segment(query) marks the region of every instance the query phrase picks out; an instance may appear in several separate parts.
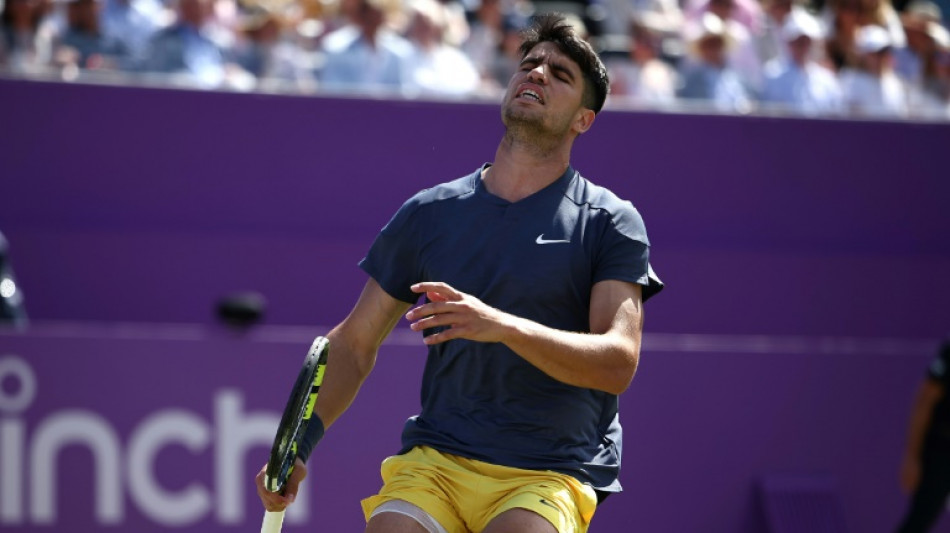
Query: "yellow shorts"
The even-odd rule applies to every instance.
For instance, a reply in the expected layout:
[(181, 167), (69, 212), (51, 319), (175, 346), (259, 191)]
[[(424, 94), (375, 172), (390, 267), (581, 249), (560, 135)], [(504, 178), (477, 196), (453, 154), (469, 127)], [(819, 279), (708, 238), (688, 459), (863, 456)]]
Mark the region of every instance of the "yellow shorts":
[(481, 532), (494, 517), (510, 509), (523, 508), (539, 514), (555, 526), (559, 533), (586, 533), (597, 505), (597, 497), (594, 489), (567, 475), (550, 471), (536, 471), (501, 466), (443, 453), (428, 447), (416, 447), (405, 454), (387, 458), (382, 462), (381, 471), (384, 484), (379, 493), (362, 501), (362, 506), (367, 522), (375, 508), (390, 500), (404, 500), (417, 506), (434, 518), (450, 533)]

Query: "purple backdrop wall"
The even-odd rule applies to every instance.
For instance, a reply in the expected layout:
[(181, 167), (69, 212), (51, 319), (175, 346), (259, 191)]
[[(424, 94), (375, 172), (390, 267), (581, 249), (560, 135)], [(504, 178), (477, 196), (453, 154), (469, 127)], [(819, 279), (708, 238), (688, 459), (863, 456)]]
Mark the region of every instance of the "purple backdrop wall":
[[(29, 331), (0, 333), (0, 357), (26, 362), (41, 388), (28, 408), (0, 411), (0, 447), (19, 439), (32, 445), (73, 415), (97, 414), (111, 427), (122, 453), (122, 523), (136, 530), (165, 530), (148, 507), (149, 475), (131, 472), (151, 465), (159, 492), (151, 495), (193, 495), (192, 531), (248, 527), (259, 519), (248, 486), (236, 497), (247, 506), (240, 520), (213, 462), (219, 434), (229, 428), (228, 407), (269, 414), (279, 403), (259, 383), (284, 385), (281, 376), (299, 363), (301, 346), (345, 313), (365, 279), (355, 265), (379, 228), (406, 197), (425, 186), (466, 173), (492, 157), (501, 130), (496, 105), (346, 100), (62, 85), (0, 80), (0, 219), (34, 325)], [(623, 113), (607, 111), (576, 147), (574, 163), (584, 174), (634, 202), (644, 215), (653, 245), (653, 264), (670, 287), (647, 306), (647, 337), (641, 370), (622, 402), (627, 432), (623, 495), (605, 505), (597, 520), (598, 531), (762, 532), (754, 494), (756, 480), (769, 473), (828, 473), (836, 479), (851, 532), (888, 531), (904, 505), (895, 476), (911, 395), (938, 338), (950, 328), (950, 225), (947, 153), (950, 125), (937, 125)], [(331, 531), (357, 531), (359, 495), (375, 488), (377, 460), (393, 449), (400, 422), (415, 409), (415, 387), (420, 363), (414, 341), (401, 334), (386, 350), (367, 390), (319, 453), (334, 458), (319, 475), (310, 520), (332, 524)], [(82, 532), (96, 529), (92, 460), (80, 449), (64, 449), (59, 464), (59, 516)], [(268, 298), (267, 327), (240, 339), (213, 329), (212, 304), (220, 295), (239, 289), (257, 289)], [(10, 501), (10, 469), (0, 471), (0, 522), (26, 532), (42, 520), (30, 494)], [(117, 376), (150, 375), (143, 386), (121, 385), (129, 400), (116, 407), (103, 391)], [(195, 429), (194, 442), (149, 450), (162, 431), (177, 438), (170, 420)], [(251, 469), (264, 449), (249, 447), (242, 458)], [(194, 324), (186, 326), (108, 326), (117, 322)], [(0, 380), (7, 400), (23, 391)], [(216, 511), (206, 510), (202, 498), (221, 499)], [(171, 383), (194, 385), (171, 394)]]

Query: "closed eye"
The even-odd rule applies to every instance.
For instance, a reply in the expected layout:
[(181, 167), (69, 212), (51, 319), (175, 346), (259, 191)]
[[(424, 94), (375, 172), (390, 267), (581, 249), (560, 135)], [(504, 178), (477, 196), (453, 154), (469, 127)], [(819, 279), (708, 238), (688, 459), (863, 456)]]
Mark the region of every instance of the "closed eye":
[[(576, 75), (566, 66), (560, 62), (548, 60), (548, 65), (555, 78), (565, 83), (572, 84), (576, 81)], [(532, 57), (526, 57), (521, 62), (519, 66), (521, 71), (529, 71), (534, 69), (541, 63), (541, 59)]]
[(568, 83), (573, 83), (575, 79), (573, 72), (569, 69), (562, 65), (557, 63), (551, 63), (550, 67), (555, 74), (557, 78)]

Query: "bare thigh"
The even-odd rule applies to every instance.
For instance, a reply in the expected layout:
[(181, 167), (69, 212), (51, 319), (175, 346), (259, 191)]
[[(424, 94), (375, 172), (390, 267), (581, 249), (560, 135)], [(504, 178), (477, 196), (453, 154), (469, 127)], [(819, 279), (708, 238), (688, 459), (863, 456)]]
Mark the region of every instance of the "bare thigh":
[(365, 533), (427, 533), (426, 529), (418, 523), (415, 519), (399, 513), (389, 512), (385, 512), (372, 517), (366, 527)]
[(540, 515), (526, 509), (514, 508), (506, 511), (500, 514), (489, 522), (488, 526), (484, 529), (482, 533), (558, 533), (554, 526), (546, 519)]

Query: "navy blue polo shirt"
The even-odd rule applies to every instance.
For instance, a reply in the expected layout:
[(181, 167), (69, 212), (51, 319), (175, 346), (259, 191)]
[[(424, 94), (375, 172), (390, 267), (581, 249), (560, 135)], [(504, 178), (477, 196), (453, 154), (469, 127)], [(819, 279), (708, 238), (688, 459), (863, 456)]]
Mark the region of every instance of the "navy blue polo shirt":
[[(631, 204), (588, 181), (571, 167), (551, 185), (520, 201), (510, 202), (488, 193), (481, 179), (482, 167), (472, 174), (420, 192), (406, 202), (383, 229), (360, 265), (393, 298), (412, 303), (418, 299), (409, 286), (422, 281), (444, 282), (506, 312), (564, 331), (588, 332), (591, 289), (600, 280), (622, 280), (642, 285), (644, 301), (663, 287), (649, 266), (649, 244), (641, 216)], [(606, 492), (621, 490), (618, 481), (622, 440), (617, 395), (569, 385), (551, 378), (500, 343), (484, 343), (455, 339), (429, 348), (421, 390), (421, 413), (407, 420), (403, 434), (403, 452), (422, 444), (442, 451), (500, 465), (563, 472)]]

